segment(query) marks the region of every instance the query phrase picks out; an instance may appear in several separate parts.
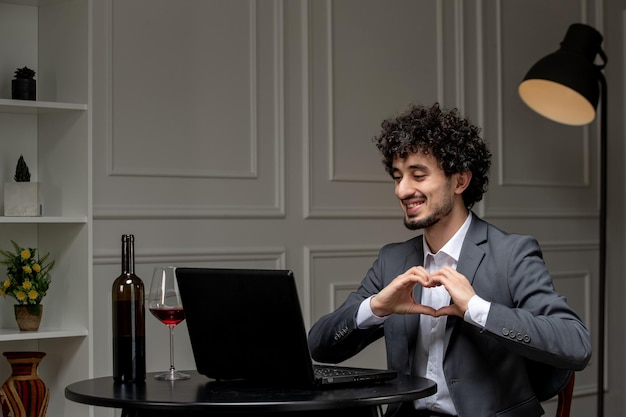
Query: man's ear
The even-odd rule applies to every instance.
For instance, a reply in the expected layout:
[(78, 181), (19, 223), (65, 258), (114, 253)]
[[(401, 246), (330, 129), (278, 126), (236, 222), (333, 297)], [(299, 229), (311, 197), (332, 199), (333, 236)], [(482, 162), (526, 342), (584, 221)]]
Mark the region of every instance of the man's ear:
[(455, 182), (456, 180), (455, 188), (455, 192), (458, 194), (462, 194), (469, 185), (471, 181), (472, 175), (472, 174), (470, 170), (466, 170), (464, 171), (456, 174), (455, 177), (456, 175)]

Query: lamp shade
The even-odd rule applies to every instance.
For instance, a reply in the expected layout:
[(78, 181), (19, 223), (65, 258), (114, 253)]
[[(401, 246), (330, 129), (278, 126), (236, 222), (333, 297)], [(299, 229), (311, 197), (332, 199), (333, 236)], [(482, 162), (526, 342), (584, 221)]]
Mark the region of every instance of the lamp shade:
[[(543, 116), (557, 122), (570, 125), (582, 125), (590, 123), (595, 117), (600, 92), (599, 87), (600, 72), (606, 62), (606, 57), (601, 48), (602, 36), (598, 31), (587, 25), (577, 23), (570, 26), (560, 47), (557, 51), (544, 57), (531, 67), (518, 88), (518, 92), (522, 100), (532, 109)], [(604, 64), (600, 66), (594, 64), (595, 58), (599, 53), (604, 60)]]

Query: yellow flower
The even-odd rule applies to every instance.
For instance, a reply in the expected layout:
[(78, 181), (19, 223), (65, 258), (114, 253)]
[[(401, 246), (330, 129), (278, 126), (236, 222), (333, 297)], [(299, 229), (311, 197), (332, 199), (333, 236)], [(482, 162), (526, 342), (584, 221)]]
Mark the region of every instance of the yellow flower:
[(19, 304), (28, 304), (39, 303), (46, 293), (51, 282), (50, 273), (55, 264), (54, 260), (48, 260), (50, 253), (41, 257), (36, 248), (25, 248), (18, 245), (15, 241), (10, 241), (15, 251), (6, 251), (0, 248), (0, 266), (6, 266), (7, 274), (0, 276), (0, 295), (13, 297)]

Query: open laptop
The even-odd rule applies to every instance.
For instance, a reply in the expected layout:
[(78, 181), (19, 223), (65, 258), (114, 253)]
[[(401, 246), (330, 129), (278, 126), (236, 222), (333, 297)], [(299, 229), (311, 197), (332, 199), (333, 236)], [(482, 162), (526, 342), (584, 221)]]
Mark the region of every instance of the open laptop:
[(293, 273), (287, 270), (180, 268), (175, 269), (193, 352), (198, 373), (217, 380), (245, 380), (290, 387), (296, 386), (305, 387), (352, 383), (381, 382), (395, 378), (398, 372), (389, 370), (369, 369), (313, 364), (308, 345), (307, 337)]

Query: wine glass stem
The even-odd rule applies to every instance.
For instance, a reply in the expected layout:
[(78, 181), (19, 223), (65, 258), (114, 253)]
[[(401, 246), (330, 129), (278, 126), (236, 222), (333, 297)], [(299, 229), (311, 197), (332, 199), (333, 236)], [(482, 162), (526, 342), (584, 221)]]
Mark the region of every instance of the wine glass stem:
[(170, 340), (170, 371), (174, 371), (175, 370), (174, 361), (174, 349), (173, 326), (169, 326)]

